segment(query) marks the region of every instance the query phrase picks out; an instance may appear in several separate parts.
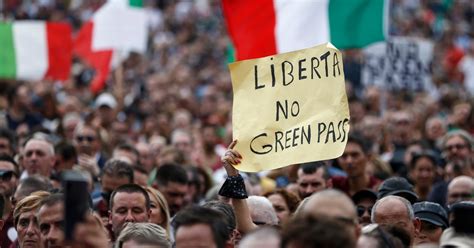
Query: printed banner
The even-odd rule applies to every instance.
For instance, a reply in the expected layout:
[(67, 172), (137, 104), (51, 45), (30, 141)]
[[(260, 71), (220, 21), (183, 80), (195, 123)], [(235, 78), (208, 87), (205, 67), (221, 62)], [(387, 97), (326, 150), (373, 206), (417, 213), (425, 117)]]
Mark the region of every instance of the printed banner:
[(403, 37), (394, 37), (385, 42), (377, 42), (367, 47), (363, 50), (364, 56), (364, 64), (362, 70), (362, 83), (366, 86), (374, 85), (385, 89), (392, 90), (429, 91), (433, 89), (431, 77), (431, 66), (433, 54), (433, 42), (417, 38)]

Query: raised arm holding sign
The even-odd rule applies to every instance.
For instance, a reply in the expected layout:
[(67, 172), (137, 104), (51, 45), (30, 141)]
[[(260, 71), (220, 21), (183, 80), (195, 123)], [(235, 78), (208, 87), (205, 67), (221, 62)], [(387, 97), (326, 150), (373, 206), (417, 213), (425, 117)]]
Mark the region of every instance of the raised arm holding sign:
[[(226, 181), (220, 191), (219, 194), (223, 195), (230, 198), (235, 212), (237, 228), (240, 233), (244, 234), (249, 232), (259, 227), (253, 223), (249, 207), (246, 201), (246, 192), (245, 186), (241, 177), (238, 170), (233, 167), (238, 166), (243, 158), (238, 151), (233, 149), (237, 143), (237, 140), (234, 140), (229, 146), (226, 152), (221, 159), (224, 167), (228, 176)], [(239, 194), (243, 189), (245, 196), (240, 196), (243, 194)], [(240, 184), (238, 179), (242, 180)]]
[(252, 60), (245, 60), (234, 63), (229, 66), (231, 74), (234, 93), (233, 112), (233, 136), (240, 141), (235, 147), (245, 159), (237, 168), (242, 171), (251, 172), (280, 168), (292, 164), (320, 160), (332, 159), (342, 155), (346, 143), (349, 130), (349, 113), (347, 97), (345, 91), (345, 85), (342, 60), (342, 53), (329, 43), (311, 48)]

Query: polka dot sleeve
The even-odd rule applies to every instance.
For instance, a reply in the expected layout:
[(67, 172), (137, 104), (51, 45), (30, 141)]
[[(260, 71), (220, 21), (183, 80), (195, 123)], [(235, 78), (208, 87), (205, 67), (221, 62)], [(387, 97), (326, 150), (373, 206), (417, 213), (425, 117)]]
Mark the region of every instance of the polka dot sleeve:
[(248, 198), (243, 177), (239, 174), (240, 175), (227, 177), (226, 181), (224, 183), (219, 192), (219, 195), (224, 196), (230, 198), (239, 199), (243, 199)]

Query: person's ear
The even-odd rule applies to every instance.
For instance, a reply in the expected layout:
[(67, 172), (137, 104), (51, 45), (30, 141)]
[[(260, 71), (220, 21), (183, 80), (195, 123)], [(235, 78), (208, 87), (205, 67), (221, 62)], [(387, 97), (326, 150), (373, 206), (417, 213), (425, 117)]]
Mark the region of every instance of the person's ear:
[(228, 243), (229, 243), (234, 246), (237, 246), (238, 243), (241, 239), (242, 238), (240, 232), (236, 229), (234, 229), (230, 235), (230, 237), (228, 241)]
[(415, 218), (413, 221), (413, 222), (415, 229), (415, 235), (418, 235), (421, 231), (421, 220), (419, 218)]
[(111, 226), (112, 222), (112, 211), (110, 210), (108, 210), (108, 224), (110, 224)]
[(51, 155), (50, 158), (50, 163), (51, 169), (54, 169), (57, 161), (57, 159), (55, 155)]
[(362, 231), (362, 227), (360, 223), (357, 223), (355, 227), (355, 231), (356, 239), (357, 241), (361, 235)]
[(333, 185), (332, 178), (330, 178), (326, 180), (326, 188), (328, 189), (333, 188)]

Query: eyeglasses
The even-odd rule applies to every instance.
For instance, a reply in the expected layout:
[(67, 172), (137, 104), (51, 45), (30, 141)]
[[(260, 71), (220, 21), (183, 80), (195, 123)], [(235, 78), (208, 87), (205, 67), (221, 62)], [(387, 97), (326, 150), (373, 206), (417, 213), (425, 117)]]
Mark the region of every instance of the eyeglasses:
[(78, 142), (88, 141), (86, 142), (91, 142), (95, 141), (96, 138), (93, 136), (77, 136), (76, 139)]
[(366, 210), (368, 212), (369, 216), (371, 215), (372, 207), (372, 206), (365, 208), (367, 207), (361, 206), (357, 206), (357, 213), (359, 217), (363, 216)]
[(452, 144), (454, 145), (449, 145), (444, 148), (445, 150), (449, 151), (453, 149), (453, 148), (457, 148), (455, 149), (460, 150), (465, 148), (468, 146), (465, 144)]
[(345, 159), (349, 157), (356, 158), (360, 157), (362, 154), (359, 152), (348, 152), (344, 153), (341, 157), (341, 158)]
[(10, 181), (14, 174), (16, 177), (16, 173), (14, 171), (8, 170), (0, 170), (0, 175), (1, 175), (0, 177), (2, 181), (6, 182)]
[(467, 199), (473, 196), (472, 194), (468, 193), (452, 193), (454, 194), (450, 194), (449, 197), (451, 198), (460, 199), (458, 198)]

